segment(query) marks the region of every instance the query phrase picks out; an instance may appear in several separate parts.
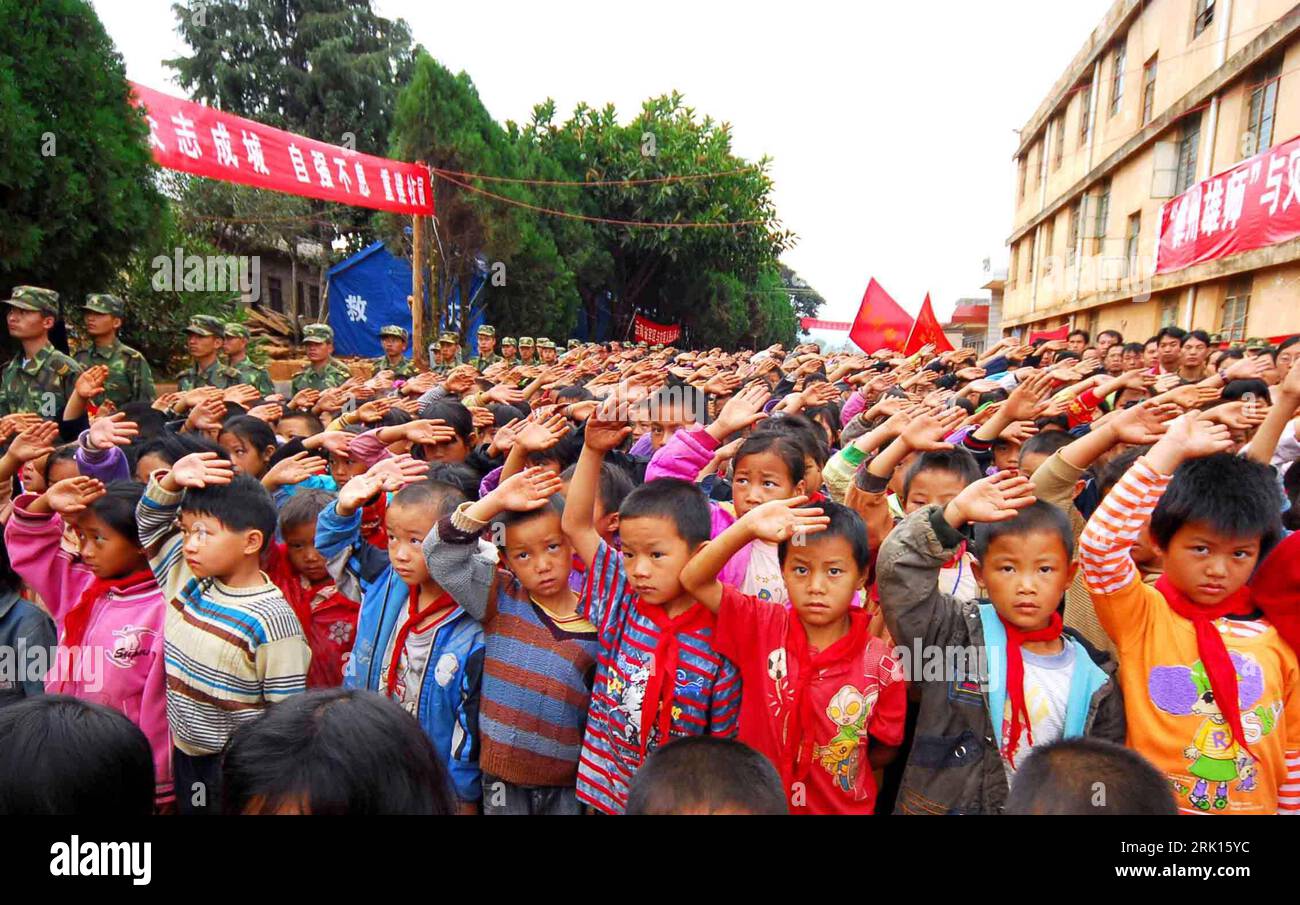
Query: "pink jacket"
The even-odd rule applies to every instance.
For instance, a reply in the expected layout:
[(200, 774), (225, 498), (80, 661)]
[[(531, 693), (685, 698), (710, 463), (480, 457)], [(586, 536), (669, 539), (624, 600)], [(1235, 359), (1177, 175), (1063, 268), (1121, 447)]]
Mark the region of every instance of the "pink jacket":
[[(667, 443), (656, 452), (646, 467), (645, 481), (668, 477), (695, 483), (700, 471), (709, 463), (720, 444), (703, 428), (692, 430), (679, 429)], [(731, 558), (719, 574), (719, 581), (737, 588), (743, 587), (752, 551), (752, 543), (746, 545)], [(736, 515), (725, 507), (711, 501), (711, 537), (715, 538), (736, 521)]]
[(117, 709), (138, 725), (148, 739), (153, 752), (157, 797), (161, 801), (172, 797), (171, 744), (165, 697), (164, 634), (165, 603), (156, 583), (151, 579), (126, 588), (111, 590), (95, 602), (78, 654), (64, 646), (66, 616), (95, 578), (91, 570), (60, 547), (64, 524), (59, 514), (33, 514), (27, 511), (35, 495), (26, 493), (15, 500), (13, 514), (5, 527), (4, 538), (14, 570), (47, 604), (57, 626), (59, 641), (58, 660), (52, 664), (46, 680), (46, 693), (70, 695)]

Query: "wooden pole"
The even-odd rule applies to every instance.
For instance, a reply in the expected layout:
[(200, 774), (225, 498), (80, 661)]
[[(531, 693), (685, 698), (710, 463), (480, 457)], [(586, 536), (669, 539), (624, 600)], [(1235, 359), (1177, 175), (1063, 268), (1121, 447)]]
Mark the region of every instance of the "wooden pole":
[(424, 330), (424, 310), (423, 301), (425, 296), (424, 265), (424, 217), (417, 215), (413, 217), (413, 253), (412, 257), (413, 273), (413, 281), (411, 305), (412, 317), (412, 356), (417, 368), (423, 371), (428, 368), (427, 351)]

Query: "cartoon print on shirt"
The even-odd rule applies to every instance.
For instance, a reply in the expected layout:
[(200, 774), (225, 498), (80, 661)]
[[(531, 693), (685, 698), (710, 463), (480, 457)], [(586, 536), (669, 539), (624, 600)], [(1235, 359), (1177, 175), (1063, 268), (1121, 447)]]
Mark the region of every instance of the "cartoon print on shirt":
[(615, 704), (610, 713), (611, 722), (620, 730), (625, 741), (634, 745), (639, 744), (641, 735), (642, 715), (646, 687), (650, 674), (650, 667), (646, 664), (634, 665), (628, 661), (620, 660), (617, 666), (629, 676), (625, 683), (616, 673), (610, 676), (607, 686), (609, 692), (615, 700)]
[(878, 690), (873, 688), (865, 695), (852, 685), (845, 685), (837, 691), (828, 704), (826, 711), (829, 718), (841, 728), (826, 746), (814, 746), (814, 755), (820, 763), (835, 779), (842, 791), (850, 792), (855, 788), (860, 769), (859, 747), (866, 732), (866, 725), (878, 697)]
[[(1152, 669), (1148, 683), (1149, 695), (1159, 709), (1175, 715), (1196, 715), (1204, 718), (1183, 753), (1190, 762), (1188, 770), (1197, 780), (1191, 788), (1175, 782), (1176, 792), (1186, 795), (1193, 806), (1202, 811), (1227, 809), (1229, 802), (1229, 783), (1237, 780), (1236, 790), (1249, 792), (1256, 788), (1257, 769), (1252, 758), (1234, 737), (1214, 697), (1204, 665), (1199, 660), (1190, 666), (1157, 666)], [(1230, 651), (1229, 655), (1236, 669), (1242, 725), (1246, 744), (1252, 744), (1270, 733), (1274, 727), (1282, 704), (1256, 706), (1264, 690), (1263, 670), (1250, 655)]]
[(136, 658), (146, 653), (143, 642), (147, 636), (154, 636), (158, 634), (155, 630), (142, 626), (128, 624), (112, 632), (115, 640), (113, 649), (109, 652), (108, 661), (111, 665), (121, 668), (130, 668)]

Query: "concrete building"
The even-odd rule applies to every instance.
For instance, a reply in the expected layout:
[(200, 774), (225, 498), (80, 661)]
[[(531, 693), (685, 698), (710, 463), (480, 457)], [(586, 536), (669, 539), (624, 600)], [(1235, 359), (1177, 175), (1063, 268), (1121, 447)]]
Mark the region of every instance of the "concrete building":
[(1002, 334), (1055, 328), (1066, 322), (1095, 334), (1113, 327), (1130, 340), (1143, 341), (1167, 323), (1236, 338), (1300, 333), (1300, 239), (1221, 258), (1165, 274), (1155, 275), (1160, 209), (1167, 199), (1255, 154), (1300, 135), (1300, 5), (1290, 0), (1116, 0), (1020, 132), (1009, 267), (1000, 310)]
[(982, 353), (985, 347), (990, 317), (990, 298), (962, 298), (957, 300), (954, 310), (948, 322), (942, 325), (943, 331), (955, 347), (968, 347)]

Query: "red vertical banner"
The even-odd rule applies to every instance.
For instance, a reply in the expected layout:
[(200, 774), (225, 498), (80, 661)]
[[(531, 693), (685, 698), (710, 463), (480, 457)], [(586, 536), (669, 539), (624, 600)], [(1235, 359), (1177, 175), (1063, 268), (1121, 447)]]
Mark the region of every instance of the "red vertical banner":
[(143, 109), (150, 131), (149, 146), (155, 162), (160, 166), (199, 176), (297, 195), (401, 214), (429, 216), (434, 214), (432, 183), (429, 170), (425, 166), (372, 156), (275, 128), (132, 83), (132, 103)]

